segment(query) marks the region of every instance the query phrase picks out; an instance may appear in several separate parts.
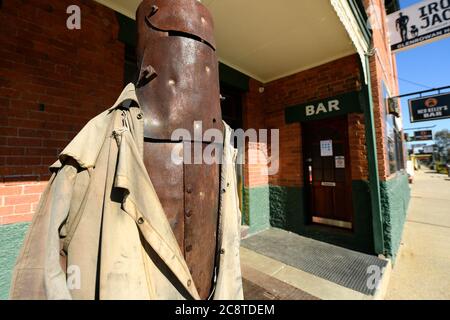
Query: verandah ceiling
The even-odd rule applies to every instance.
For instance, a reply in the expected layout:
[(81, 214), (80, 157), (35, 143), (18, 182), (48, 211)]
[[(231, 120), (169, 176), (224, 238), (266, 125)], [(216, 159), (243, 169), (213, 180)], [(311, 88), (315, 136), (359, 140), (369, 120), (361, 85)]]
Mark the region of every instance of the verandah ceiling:
[[(357, 52), (329, 0), (203, 0), (202, 2), (209, 8), (213, 15), (215, 24), (215, 32), (218, 54), (220, 61), (232, 67), (265, 83)], [(96, 0), (121, 13), (133, 18), (140, 0)]]

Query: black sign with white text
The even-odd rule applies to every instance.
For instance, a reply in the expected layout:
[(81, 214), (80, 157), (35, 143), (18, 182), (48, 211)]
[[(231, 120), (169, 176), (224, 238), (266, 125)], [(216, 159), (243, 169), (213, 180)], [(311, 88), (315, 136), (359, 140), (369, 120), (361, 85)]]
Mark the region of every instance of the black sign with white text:
[(433, 135), (431, 130), (421, 130), (423, 131), (418, 131), (414, 132), (414, 140), (417, 141), (426, 141), (431, 140), (433, 139)]
[(435, 120), (450, 118), (450, 93), (445, 93), (447, 94), (443, 94), (421, 98), (413, 99), (409, 100), (410, 118), (411, 123), (416, 122)]

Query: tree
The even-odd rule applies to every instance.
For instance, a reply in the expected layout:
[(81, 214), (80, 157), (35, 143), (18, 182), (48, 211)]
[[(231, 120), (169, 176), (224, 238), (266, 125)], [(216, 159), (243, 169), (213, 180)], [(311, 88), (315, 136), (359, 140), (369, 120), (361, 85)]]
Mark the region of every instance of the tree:
[(439, 156), (441, 157), (441, 161), (446, 162), (449, 156), (450, 142), (450, 133), (448, 129), (444, 129), (435, 133), (435, 135), (434, 139), (438, 149)]

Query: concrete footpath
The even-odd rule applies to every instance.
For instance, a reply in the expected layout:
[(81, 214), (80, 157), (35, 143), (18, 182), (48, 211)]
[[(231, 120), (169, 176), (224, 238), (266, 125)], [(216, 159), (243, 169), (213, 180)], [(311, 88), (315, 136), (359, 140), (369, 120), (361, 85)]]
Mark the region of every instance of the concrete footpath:
[[(391, 268), (390, 261), (376, 257), (300, 236), (280, 229), (272, 228), (242, 240), (241, 246), (241, 261), (244, 290), (244, 299), (249, 300), (317, 300), (364, 300), (383, 299), (389, 278)], [(379, 285), (371, 284), (369, 270), (374, 267), (379, 270), (386, 269), (380, 280)]]
[(435, 173), (429, 170), (416, 171), (412, 188), (412, 197), (402, 239), (402, 243), (390, 278), (386, 299), (450, 299), (450, 179), (445, 175)]

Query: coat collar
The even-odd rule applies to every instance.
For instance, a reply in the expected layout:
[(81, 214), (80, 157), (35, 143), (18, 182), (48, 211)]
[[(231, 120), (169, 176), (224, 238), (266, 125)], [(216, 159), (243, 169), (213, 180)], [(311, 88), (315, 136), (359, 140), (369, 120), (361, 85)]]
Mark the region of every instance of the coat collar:
[(125, 101), (130, 100), (136, 102), (139, 106), (139, 102), (136, 93), (136, 89), (134, 84), (133, 83), (129, 83), (124, 89), (115, 103), (112, 107), (107, 110), (111, 111), (122, 105)]
[[(112, 118), (108, 120), (111, 112), (120, 106), (126, 101), (135, 101), (139, 107), (139, 103), (136, 94), (136, 89), (133, 83), (131, 83), (126, 86), (113, 106), (88, 122), (85, 126), (77, 135), (66, 147), (59, 155), (59, 160), (50, 167), (51, 172), (57, 170), (65, 161), (67, 157), (71, 157), (77, 161), (82, 168), (89, 168), (94, 167), (104, 139), (108, 133)], [(85, 147), (88, 142), (89, 148)]]

